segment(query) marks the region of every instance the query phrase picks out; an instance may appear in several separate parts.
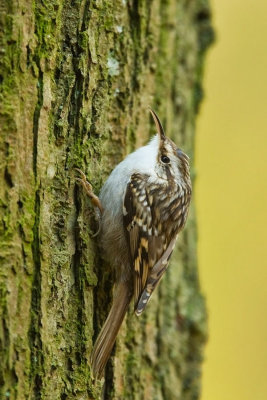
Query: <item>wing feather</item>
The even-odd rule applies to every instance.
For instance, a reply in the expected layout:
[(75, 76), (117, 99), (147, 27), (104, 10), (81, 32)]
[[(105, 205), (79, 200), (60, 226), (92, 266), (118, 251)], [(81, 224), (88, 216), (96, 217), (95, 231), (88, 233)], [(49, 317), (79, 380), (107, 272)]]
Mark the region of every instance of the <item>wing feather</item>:
[[(176, 225), (172, 217), (172, 223), (169, 218), (164, 215), (160, 215), (159, 210), (164, 209), (166, 213), (166, 207), (157, 207), (157, 193), (154, 186), (150, 187), (148, 183), (148, 176), (135, 173), (131, 177), (126, 189), (123, 207), (123, 220), (134, 272), (134, 293), (135, 311), (137, 315), (141, 314), (149, 300), (151, 295), (158, 284), (168, 266), (169, 260), (174, 247), (179, 229), (178, 221)], [(177, 203), (175, 208), (179, 211), (183, 198), (177, 195)], [(167, 236), (164, 232), (168, 231), (170, 226), (173, 226), (173, 234)]]
[[(135, 304), (137, 304), (139, 297), (145, 286), (147, 280), (148, 274), (148, 222), (151, 221), (151, 216), (150, 209), (145, 210), (146, 194), (144, 185), (137, 185), (137, 180), (133, 174), (129, 183), (128, 183), (124, 199), (124, 224), (132, 261), (134, 268), (134, 296)], [(150, 215), (146, 215), (147, 211)]]

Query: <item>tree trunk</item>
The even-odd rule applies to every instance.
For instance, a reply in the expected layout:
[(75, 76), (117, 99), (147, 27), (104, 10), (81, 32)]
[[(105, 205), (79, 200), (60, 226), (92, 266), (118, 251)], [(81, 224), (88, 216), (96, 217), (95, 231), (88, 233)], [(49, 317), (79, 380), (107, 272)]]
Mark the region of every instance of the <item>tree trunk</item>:
[(147, 109), (150, 105), (160, 116), (168, 135), (193, 158), (195, 116), (202, 93), (201, 83), (203, 55), (212, 38), (207, 0), (103, 0), (29, 1), (0, 0), (1, 32), (0, 57), (1, 68), (0, 151), (0, 356), (0, 399), (114, 399), (197, 399), (199, 395), (202, 352), (206, 336), (205, 303), (199, 289), (196, 261), (196, 239), (194, 210), (192, 206), (186, 230), (181, 236), (170, 267), (144, 314), (138, 319), (130, 310), (120, 332), (112, 357), (106, 369), (105, 382), (93, 382), (90, 373), (90, 355), (92, 345), (107, 314), (112, 298), (113, 275), (109, 266), (102, 262), (94, 233), (97, 229), (92, 205), (75, 182), (75, 166), (83, 170), (97, 193), (113, 167), (130, 151), (144, 143), (155, 130)]

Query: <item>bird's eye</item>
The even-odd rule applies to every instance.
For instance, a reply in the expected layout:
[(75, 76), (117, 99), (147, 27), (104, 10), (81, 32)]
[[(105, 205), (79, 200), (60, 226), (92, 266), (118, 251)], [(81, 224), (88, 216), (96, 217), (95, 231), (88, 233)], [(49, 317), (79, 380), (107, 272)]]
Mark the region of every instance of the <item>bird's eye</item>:
[(170, 161), (169, 157), (168, 157), (165, 155), (164, 154), (161, 158), (161, 161), (164, 163), (169, 163)]

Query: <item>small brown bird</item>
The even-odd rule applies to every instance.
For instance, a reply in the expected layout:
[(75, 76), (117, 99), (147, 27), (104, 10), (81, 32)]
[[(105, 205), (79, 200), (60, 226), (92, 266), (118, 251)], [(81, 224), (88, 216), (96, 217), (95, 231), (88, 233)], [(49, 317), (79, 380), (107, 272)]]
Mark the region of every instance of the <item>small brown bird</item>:
[(98, 378), (102, 376), (124, 317), (132, 298), (134, 298), (134, 307), (137, 317), (143, 312), (154, 290), (160, 281), (168, 265), (178, 234), (182, 229), (186, 222), (191, 195), (191, 185), (189, 169), (189, 157), (175, 145), (173, 141), (166, 137), (160, 121), (155, 112), (150, 110), (154, 119), (158, 133), (147, 145), (140, 148), (126, 157), (112, 172), (105, 183), (100, 193), (100, 198), (94, 195), (91, 185), (87, 182), (84, 174), (79, 170), (82, 176), (80, 180), (93, 203), (100, 211), (100, 243), (105, 257), (116, 270), (116, 287), (114, 299), (109, 313), (94, 346), (91, 358), (94, 378)]

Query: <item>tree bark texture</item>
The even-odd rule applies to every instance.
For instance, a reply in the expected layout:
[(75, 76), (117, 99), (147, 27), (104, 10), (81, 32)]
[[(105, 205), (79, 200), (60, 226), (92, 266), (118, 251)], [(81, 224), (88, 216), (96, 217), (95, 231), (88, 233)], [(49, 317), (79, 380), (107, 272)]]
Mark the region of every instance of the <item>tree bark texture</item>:
[(193, 206), (186, 229), (181, 236), (170, 267), (144, 314), (138, 319), (130, 310), (120, 332), (112, 357), (107, 366), (105, 380), (93, 383), (90, 372), (90, 354), (92, 346), (111, 304), (114, 275), (109, 266), (102, 261), (94, 233), (97, 229), (92, 205), (75, 182), (75, 166), (84, 171), (97, 193), (113, 167), (130, 151), (146, 142), (155, 129), (146, 107), (151, 106), (159, 114), (167, 133), (193, 158), (195, 116), (202, 96), (201, 81), (204, 53), (212, 38), (209, 6), (206, 0), (44, 0), (0, 0), (1, 24), (0, 65), (1, 100), (0, 123), (0, 389), (0, 399), (169, 399), (197, 399), (199, 395), (202, 352), (206, 336), (206, 322), (205, 303), (200, 292), (197, 272), (195, 219)]

